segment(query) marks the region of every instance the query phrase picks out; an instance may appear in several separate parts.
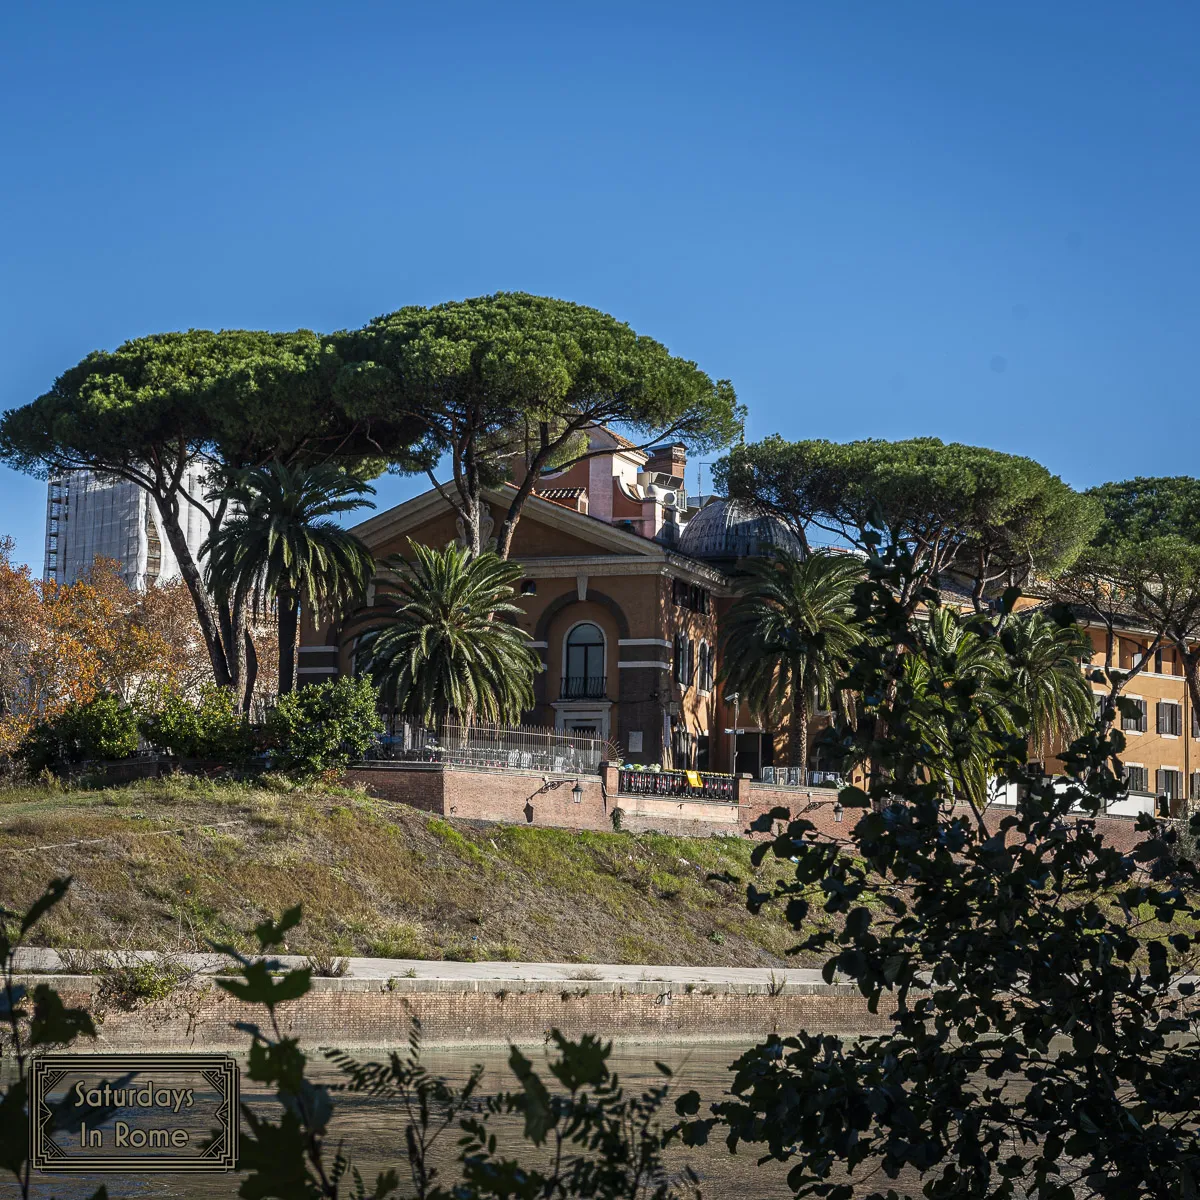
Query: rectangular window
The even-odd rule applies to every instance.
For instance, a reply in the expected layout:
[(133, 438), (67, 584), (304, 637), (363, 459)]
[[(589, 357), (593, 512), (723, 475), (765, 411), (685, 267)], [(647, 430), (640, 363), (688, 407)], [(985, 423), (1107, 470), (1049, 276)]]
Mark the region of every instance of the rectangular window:
[(1129, 792), (1148, 792), (1148, 773), (1145, 766), (1125, 765), (1125, 776), (1128, 783)]
[(1200, 800), (1200, 771), (1192, 771), (1190, 778), (1190, 783), (1189, 798), (1194, 801)]
[(1156, 773), (1156, 790), (1159, 795), (1164, 795), (1173, 800), (1182, 799), (1182, 772), (1174, 769), (1159, 769)]
[(1179, 736), (1182, 730), (1182, 708), (1178, 703), (1163, 701), (1157, 703), (1157, 733), (1175, 736)]
[(1145, 700), (1140, 698), (1128, 698), (1137, 706), (1138, 712), (1132, 716), (1122, 714), (1121, 721), (1121, 727), (1123, 731), (1145, 732), (1147, 727), (1147, 704)]
[(697, 585), (690, 585), (681, 579), (675, 578), (672, 583), (672, 599), (675, 606), (687, 609), (703, 614), (708, 614), (711, 610), (711, 600), (710, 593), (705, 589)]

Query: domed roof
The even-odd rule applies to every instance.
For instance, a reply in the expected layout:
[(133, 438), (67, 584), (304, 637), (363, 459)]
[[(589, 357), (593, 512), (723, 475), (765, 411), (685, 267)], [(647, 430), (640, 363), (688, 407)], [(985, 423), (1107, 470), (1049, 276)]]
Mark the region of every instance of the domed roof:
[(708, 504), (689, 520), (681, 535), (678, 548), (684, 554), (703, 559), (730, 559), (759, 556), (765, 557), (780, 549), (798, 557), (803, 553), (800, 542), (781, 519), (772, 515), (756, 513), (746, 504), (734, 500), (716, 499)]

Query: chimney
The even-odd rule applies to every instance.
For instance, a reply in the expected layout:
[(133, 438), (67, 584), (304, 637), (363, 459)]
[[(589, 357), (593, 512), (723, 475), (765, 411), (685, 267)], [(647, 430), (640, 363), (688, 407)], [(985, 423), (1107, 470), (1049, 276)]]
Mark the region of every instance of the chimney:
[(672, 443), (654, 447), (649, 450), (649, 457), (643, 469), (647, 473), (667, 475), (679, 481), (679, 486), (683, 486), (687, 462), (686, 447), (680, 443)]

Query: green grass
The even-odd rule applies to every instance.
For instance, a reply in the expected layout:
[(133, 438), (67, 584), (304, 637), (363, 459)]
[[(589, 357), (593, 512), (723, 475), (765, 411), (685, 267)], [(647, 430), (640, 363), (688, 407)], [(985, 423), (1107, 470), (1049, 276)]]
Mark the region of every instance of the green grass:
[[(751, 843), (735, 838), (693, 839), (650, 834), (572, 832), (531, 826), (473, 827), (343, 789), (288, 790), (175, 778), (104, 790), (9, 789), (0, 793), (0, 903), (12, 909), (27, 905), (52, 875), (70, 873), (76, 881), (67, 899), (40, 927), (42, 943), (88, 949), (206, 950), (209, 940), (230, 941), (247, 949), (253, 924), (296, 903), (304, 904), (305, 922), (289, 936), (288, 952), (458, 959), (776, 966), (795, 963), (784, 952), (799, 939), (775, 910), (752, 916), (744, 906), (745, 883), (753, 877), (762, 888), (781, 868), (770, 859), (759, 873), (750, 864)], [(736, 884), (708, 878), (714, 874), (733, 876)]]

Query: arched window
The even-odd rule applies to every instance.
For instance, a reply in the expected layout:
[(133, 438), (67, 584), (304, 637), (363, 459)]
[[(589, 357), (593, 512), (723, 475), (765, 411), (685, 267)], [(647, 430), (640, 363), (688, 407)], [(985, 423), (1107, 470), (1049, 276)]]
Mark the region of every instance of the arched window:
[(594, 623), (586, 622), (575, 625), (567, 634), (564, 645), (562, 696), (566, 698), (599, 698), (606, 694), (605, 640), (602, 631)]

